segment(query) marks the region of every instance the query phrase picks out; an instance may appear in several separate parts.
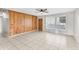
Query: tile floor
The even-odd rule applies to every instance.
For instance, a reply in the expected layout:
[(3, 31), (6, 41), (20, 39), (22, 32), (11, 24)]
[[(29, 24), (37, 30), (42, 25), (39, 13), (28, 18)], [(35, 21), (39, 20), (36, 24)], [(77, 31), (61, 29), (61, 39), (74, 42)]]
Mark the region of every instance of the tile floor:
[(75, 50), (75, 49), (78, 50), (79, 48), (79, 46), (77, 45), (79, 45), (73, 37), (71, 36), (62, 35), (49, 33), (45, 32), (32, 32), (34, 33), (30, 33), (26, 34), (27, 33), (20, 35), (19, 35), (15, 37), (10, 38), (6, 37), (0, 37), (0, 50), (72, 50), (70, 49)]

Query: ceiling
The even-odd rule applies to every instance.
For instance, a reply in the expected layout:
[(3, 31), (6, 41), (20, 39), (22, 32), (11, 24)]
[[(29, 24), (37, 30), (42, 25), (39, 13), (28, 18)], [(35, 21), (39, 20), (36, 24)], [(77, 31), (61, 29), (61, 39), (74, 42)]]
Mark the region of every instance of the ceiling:
[(36, 11), (37, 8), (9, 8), (9, 10), (12, 10), (24, 13), (33, 15), (38, 16), (50, 15), (55, 14), (61, 13), (70, 12), (75, 10), (75, 8), (47, 8), (48, 12), (49, 13), (44, 13), (42, 14)]

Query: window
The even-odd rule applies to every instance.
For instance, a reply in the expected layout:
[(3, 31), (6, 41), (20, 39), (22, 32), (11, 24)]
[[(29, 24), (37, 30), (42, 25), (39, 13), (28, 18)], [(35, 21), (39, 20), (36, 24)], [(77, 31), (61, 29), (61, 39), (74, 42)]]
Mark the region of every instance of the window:
[(50, 32), (54, 32), (61, 33), (66, 31), (66, 20), (67, 20), (66, 16), (56, 16), (58, 17), (54, 16), (55, 17), (51, 16), (48, 16), (50, 17), (46, 17), (46, 31)]
[(65, 29), (66, 23), (66, 16), (60, 16), (62, 17), (57, 17), (56, 20), (56, 28), (59, 29)]
[(55, 17), (46, 17), (46, 28), (51, 28), (49, 29), (54, 28), (55, 28)]

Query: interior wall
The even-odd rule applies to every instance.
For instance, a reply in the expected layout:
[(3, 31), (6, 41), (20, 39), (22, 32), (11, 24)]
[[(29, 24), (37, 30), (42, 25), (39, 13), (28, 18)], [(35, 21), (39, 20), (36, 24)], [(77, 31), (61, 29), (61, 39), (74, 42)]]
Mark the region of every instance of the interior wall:
[(1, 36), (6, 36), (6, 35), (8, 31), (8, 21), (7, 10), (6, 9), (2, 9), (1, 7), (0, 12), (0, 30)]
[(35, 31), (37, 30), (37, 17), (35, 16), (30, 15), (26, 14), (13, 11), (9, 10), (8, 12), (9, 16), (9, 35), (13, 35), (22, 33), (26, 32)]
[(44, 25), (43, 26), (43, 30), (46, 31), (47, 30), (46, 25), (46, 17), (50, 17), (49, 18), (51, 17), (51, 21), (53, 17), (57, 17), (65, 15), (66, 17), (67, 15), (67, 19), (66, 32), (63, 34), (73, 35), (73, 22), (74, 16), (74, 12), (69, 12), (67, 13), (57, 14), (48, 16), (44, 16), (43, 19)]
[(0, 35), (2, 32), (2, 27), (1, 16), (0, 19)]
[(0, 8), (0, 37), (2, 33), (2, 10)]
[(77, 9), (76, 8), (75, 13), (74, 17), (75, 15), (74, 26), (74, 36), (78, 43), (79, 43), (79, 9)]
[(1, 34), (1, 30), (2, 32), (1, 27), (1, 8), (0, 11), (0, 36)]

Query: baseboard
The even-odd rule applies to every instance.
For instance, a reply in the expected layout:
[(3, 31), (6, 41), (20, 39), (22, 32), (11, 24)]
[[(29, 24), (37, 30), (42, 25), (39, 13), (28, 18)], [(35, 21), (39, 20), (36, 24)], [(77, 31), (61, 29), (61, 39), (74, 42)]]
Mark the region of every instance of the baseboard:
[(74, 35), (63, 33), (56, 33), (54, 32), (42, 31), (45, 32), (53, 34), (63, 35), (68, 36), (72, 36), (73, 38)]
[(10, 38), (18, 36), (23, 34), (28, 33), (36, 32), (38, 30), (32, 30), (32, 31), (20, 33), (15, 35), (9, 36), (8, 37)]

